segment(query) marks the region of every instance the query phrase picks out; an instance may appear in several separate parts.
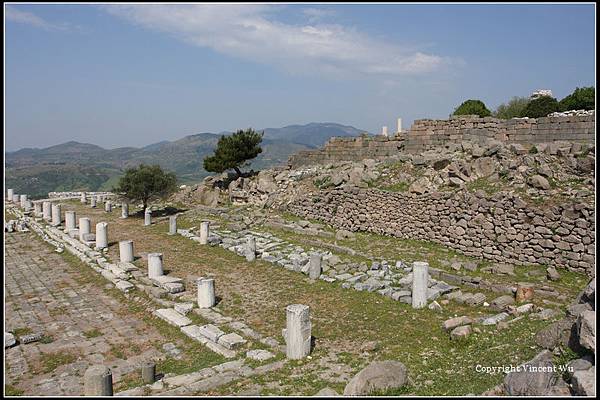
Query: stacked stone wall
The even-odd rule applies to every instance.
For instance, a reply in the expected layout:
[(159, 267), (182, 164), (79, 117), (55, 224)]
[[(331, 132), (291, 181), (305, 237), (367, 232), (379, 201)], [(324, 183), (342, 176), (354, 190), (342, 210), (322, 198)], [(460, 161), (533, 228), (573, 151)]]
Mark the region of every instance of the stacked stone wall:
[(569, 269), (594, 275), (595, 255), (595, 206), (576, 202), (550, 206), (536, 207), (528, 205), (519, 198), (511, 194), (502, 192), (490, 197), (479, 194), (455, 192), (439, 192), (417, 196), (411, 194), (347, 187), (318, 192), (296, 200), (287, 206), (288, 210), (301, 217), (321, 220), (341, 229), (369, 232), (394, 236), (401, 238), (433, 241), (447, 246), (467, 255), (499, 262), (546, 265)]
[(510, 143), (518, 143), (528, 147), (535, 144), (563, 141), (595, 144), (595, 115), (585, 115), (583, 116), (570, 116), (548, 117), (533, 119), (516, 119), (506, 120), (489, 117), (481, 118), (474, 116), (455, 117), (448, 120), (416, 120), (409, 131), (392, 137), (378, 136), (343, 138), (332, 138), (320, 149), (300, 152), (291, 156), (288, 162), (293, 168), (305, 165), (334, 163), (341, 161), (357, 161), (369, 158), (379, 159), (397, 155), (402, 152), (415, 153), (438, 148), (458, 147), (464, 142), (479, 143), (494, 140)]

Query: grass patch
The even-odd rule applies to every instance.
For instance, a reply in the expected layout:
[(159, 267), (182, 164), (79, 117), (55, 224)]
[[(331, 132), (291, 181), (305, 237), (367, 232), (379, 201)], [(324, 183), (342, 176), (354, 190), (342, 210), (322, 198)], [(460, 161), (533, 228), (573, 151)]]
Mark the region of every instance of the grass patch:
[(8, 396), (22, 396), (24, 393), (24, 391), (13, 386), (9, 384), (5, 384), (4, 389), (5, 395)]
[(48, 373), (52, 372), (62, 365), (73, 363), (77, 358), (74, 354), (70, 353), (60, 352), (62, 353), (55, 352), (57, 353), (41, 353), (40, 360), (39, 359), (40, 367), (40, 371), (43, 373)]
[(102, 336), (102, 333), (97, 329), (96, 328), (83, 332), (83, 335), (87, 338), (93, 338), (97, 337)]

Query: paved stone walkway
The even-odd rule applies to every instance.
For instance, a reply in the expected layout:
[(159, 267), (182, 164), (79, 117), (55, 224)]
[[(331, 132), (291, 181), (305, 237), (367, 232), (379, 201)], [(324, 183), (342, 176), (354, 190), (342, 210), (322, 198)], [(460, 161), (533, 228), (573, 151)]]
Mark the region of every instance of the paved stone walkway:
[(5, 383), (23, 391), (25, 395), (81, 395), (83, 391), (83, 374), (90, 364), (102, 363), (112, 368), (115, 384), (124, 375), (138, 369), (141, 360), (163, 358), (164, 354), (155, 345), (169, 340), (160, 335), (156, 328), (122, 311), (127, 306), (104, 292), (103, 287), (81, 279), (84, 275), (94, 273), (81, 264), (81, 270), (65, 261), (62, 256), (54, 252), (31, 233), (14, 233), (5, 235), (5, 331), (28, 333), (43, 332), (45, 336), (53, 338), (50, 343), (38, 342), (23, 344), (7, 349), (5, 353)]

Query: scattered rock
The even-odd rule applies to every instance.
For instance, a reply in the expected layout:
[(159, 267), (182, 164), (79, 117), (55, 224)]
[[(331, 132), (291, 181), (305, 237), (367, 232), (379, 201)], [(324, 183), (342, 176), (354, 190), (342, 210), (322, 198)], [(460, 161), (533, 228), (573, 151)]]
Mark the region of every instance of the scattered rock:
[(401, 363), (397, 361), (383, 361), (379, 362), (373, 362), (362, 370), (352, 378), (345, 388), (344, 392), (344, 396), (363, 396), (375, 391), (379, 390), (401, 388), (407, 383), (408, 376), (406, 367)]

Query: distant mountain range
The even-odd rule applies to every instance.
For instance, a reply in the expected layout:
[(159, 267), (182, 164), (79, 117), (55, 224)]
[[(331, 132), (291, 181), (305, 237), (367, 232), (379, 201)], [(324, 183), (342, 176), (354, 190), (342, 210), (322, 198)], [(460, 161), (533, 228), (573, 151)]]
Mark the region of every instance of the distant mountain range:
[[(163, 141), (140, 148), (128, 147), (105, 149), (96, 145), (72, 141), (42, 149), (26, 148), (5, 154), (5, 179), (7, 187), (14, 188), (16, 193), (26, 193), (35, 198), (43, 197), (51, 191), (86, 190), (110, 190), (117, 181), (124, 169), (141, 163), (158, 164), (167, 170), (175, 172), (180, 183), (191, 183), (198, 182), (209, 174), (202, 167), (204, 158), (212, 153), (219, 139), (222, 134), (199, 133), (173, 141)], [(366, 132), (356, 128), (333, 123), (311, 123), (304, 125), (293, 125), (280, 128), (264, 128), (264, 136), (262, 144), (263, 152), (246, 168), (261, 169), (285, 163), (290, 155), (298, 151), (322, 146), (332, 136), (356, 136)]]

